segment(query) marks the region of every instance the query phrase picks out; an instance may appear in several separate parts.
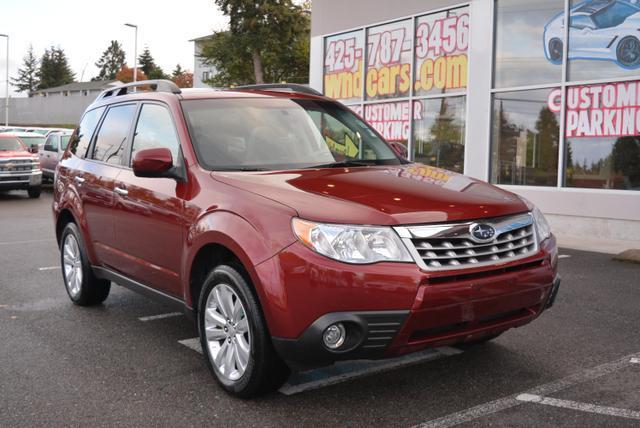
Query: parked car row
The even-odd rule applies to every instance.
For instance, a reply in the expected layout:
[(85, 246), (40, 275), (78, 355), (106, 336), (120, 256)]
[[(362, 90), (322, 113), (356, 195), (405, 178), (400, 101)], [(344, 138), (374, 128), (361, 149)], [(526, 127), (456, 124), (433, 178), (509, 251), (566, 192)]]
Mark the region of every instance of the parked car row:
[(20, 127), (4, 126), (0, 126), (0, 133), (12, 132), (10, 133), (19, 132), (36, 133), (42, 135), (46, 137), (55, 132), (70, 132), (71, 130), (65, 128), (43, 127)]
[(38, 198), (41, 192), (42, 176), (42, 172), (38, 155), (38, 146), (41, 142), (37, 139), (45, 140), (43, 136), (39, 135), (37, 137), (30, 133), (6, 133), (0, 133), (0, 190), (26, 190), (30, 198)]

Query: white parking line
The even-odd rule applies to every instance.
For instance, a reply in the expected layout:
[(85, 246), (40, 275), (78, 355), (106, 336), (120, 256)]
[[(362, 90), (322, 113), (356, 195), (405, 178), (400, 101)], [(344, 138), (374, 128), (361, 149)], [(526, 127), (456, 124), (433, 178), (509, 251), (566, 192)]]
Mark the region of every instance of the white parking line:
[(567, 400), (559, 399), (532, 394), (521, 394), (515, 398), (520, 401), (544, 405), (575, 410), (585, 412), (632, 419), (640, 419), (640, 412), (631, 410), (604, 406)]
[(200, 339), (197, 337), (196, 338), (186, 339), (178, 341), (181, 344), (201, 354), (203, 353), (202, 350), (200, 343)]
[(32, 240), (16, 241), (0, 242), (0, 246), (10, 245), (14, 245), (27, 244), (34, 243), (51, 242), (56, 240), (54, 239), (41, 239), (37, 240)]
[(570, 258), (571, 256), (572, 255), (568, 255), (562, 254), (563, 255), (559, 255), (558, 258), (561, 259), (566, 258)]
[(179, 316), (183, 316), (183, 313), (179, 312), (171, 312), (173, 313), (168, 313), (149, 316), (139, 317), (139, 320), (143, 322), (151, 321), (161, 319)]
[(626, 356), (618, 360), (600, 365), (593, 368), (587, 369), (562, 379), (535, 387), (527, 391), (508, 396), (432, 420), (419, 425), (419, 427), (450, 427), (504, 410), (524, 404), (516, 398), (524, 393), (543, 396), (551, 394), (585, 382), (599, 378), (608, 374), (613, 373), (631, 364), (629, 359), (640, 358), (640, 353)]
[(635, 364), (640, 364), (640, 358), (631, 358), (630, 361), (630, 363)]
[(47, 267), (42, 267), (38, 268), (38, 271), (42, 271), (53, 270), (60, 269), (60, 266), (51, 266)]

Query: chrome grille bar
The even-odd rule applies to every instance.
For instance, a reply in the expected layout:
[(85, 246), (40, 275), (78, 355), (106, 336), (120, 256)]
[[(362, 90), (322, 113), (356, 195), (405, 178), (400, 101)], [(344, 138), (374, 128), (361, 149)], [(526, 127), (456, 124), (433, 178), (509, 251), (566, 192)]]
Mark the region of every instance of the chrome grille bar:
[[(447, 224), (422, 225), (394, 227), (407, 246), (417, 263), (422, 269), (436, 271), (469, 268), (513, 261), (536, 253), (538, 249), (537, 237), (532, 216), (528, 213), (511, 216)], [(480, 242), (471, 235), (471, 228), (479, 223), (492, 225), (495, 230), (494, 238), (487, 242)]]

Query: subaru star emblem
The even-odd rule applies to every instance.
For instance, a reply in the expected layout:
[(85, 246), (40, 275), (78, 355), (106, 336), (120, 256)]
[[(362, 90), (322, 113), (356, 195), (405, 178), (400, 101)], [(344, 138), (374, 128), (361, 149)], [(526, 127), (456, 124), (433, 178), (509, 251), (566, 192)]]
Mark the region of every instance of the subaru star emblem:
[(470, 233), (473, 240), (477, 242), (482, 242), (480, 243), (491, 241), (494, 237), (496, 233), (495, 228), (488, 224), (479, 223), (475, 223), (470, 226)]

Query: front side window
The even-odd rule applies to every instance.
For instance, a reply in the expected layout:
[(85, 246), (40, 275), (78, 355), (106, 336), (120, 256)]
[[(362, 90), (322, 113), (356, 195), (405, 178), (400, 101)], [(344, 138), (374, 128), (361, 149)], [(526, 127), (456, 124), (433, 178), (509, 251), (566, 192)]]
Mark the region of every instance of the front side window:
[(47, 151), (57, 151), (58, 149), (57, 139), (60, 138), (56, 135), (50, 135), (47, 139), (45, 143), (44, 150)]
[(120, 165), (132, 119), (136, 108), (136, 104), (129, 104), (112, 107), (107, 111), (106, 116), (98, 132), (96, 139), (92, 158), (101, 162)]
[(137, 124), (133, 142), (131, 160), (138, 151), (147, 149), (158, 148), (168, 148), (171, 152), (175, 163), (178, 158), (180, 144), (175, 130), (170, 112), (165, 107), (155, 104), (143, 104)]
[(96, 109), (88, 111), (81, 120), (80, 124), (73, 134), (70, 143), (71, 146), (70, 151), (77, 156), (83, 158), (85, 157), (93, 135), (100, 119), (106, 107), (101, 107)]
[(399, 164), (399, 160), (392, 150), (369, 126), (348, 110), (334, 103), (325, 101), (287, 99), (233, 99), (227, 100), (190, 100), (182, 102), (190, 134), (201, 165), (211, 170), (286, 169), (341, 165), (349, 163), (354, 165)]
[(61, 151), (65, 151), (70, 141), (71, 135), (63, 135), (61, 136), (60, 137), (60, 147)]

